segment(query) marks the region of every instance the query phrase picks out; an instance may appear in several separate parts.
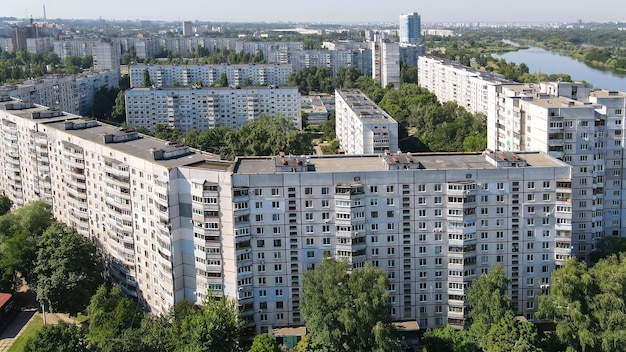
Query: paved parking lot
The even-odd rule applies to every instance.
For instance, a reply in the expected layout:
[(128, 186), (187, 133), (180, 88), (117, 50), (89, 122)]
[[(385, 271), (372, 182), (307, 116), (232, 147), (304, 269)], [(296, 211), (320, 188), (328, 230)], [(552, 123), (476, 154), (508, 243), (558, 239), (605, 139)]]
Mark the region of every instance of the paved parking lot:
[(12, 323), (7, 326), (0, 334), (0, 352), (4, 352), (8, 351), (8, 350), (15, 339), (20, 334), (22, 330), (32, 318), (33, 318), (37, 311), (33, 308), (29, 308), (29, 309), (21, 311), (15, 318)]

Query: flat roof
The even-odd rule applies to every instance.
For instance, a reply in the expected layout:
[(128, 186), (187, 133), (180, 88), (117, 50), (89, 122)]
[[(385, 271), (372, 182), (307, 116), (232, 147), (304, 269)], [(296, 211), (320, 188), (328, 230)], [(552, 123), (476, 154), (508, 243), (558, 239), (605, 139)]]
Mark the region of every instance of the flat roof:
[(337, 89), (336, 93), (349, 105), (351, 110), (364, 122), (385, 122), (395, 124), (397, 124), (396, 120), (365, 95), (364, 93), (357, 89)]
[[(314, 165), (313, 171), (306, 171), (319, 173), (340, 172), (375, 171), (389, 171), (388, 167), (383, 161), (382, 155), (378, 154), (371, 155), (340, 155), (288, 156), (284, 158), (298, 158), (306, 164)], [(410, 157), (416, 162), (420, 163), (422, 167), (415, 170), (424, 170), (495, 169), (499, 168), (487, 160), (488, 154), (480, 153), (411, 153)], [(277, 160), (281, 156), (269, 156), (265, 157), (239, 157), (235, 162), (231, 171), (235, 174), (271, 174), (288, 173), (289, 168), (285, 171), (280, 171)], [(525, 160), (528, 165), (523, 167), (567, 167), (568, 165), (542, 152), (515, 152), (516, 156)], [(403, 156), (408, 155), (404, 152)]]
[[(219, 162), (221, 158), (217, 155), (178, 145), (146, 135), (140, 134), (77, 115), (50, 109), (36, 104), (26, 103), (11, 99), (0, 103), (0, 110), (5, 110), (10, 114), (43, 125), (47, 128), (56, 129), (85, 140), (101, 144), (124, 153), (170, 168), (193, 165), (199, 167), (223, 169), (227, 169), (231, 164), (224, 165)], [(179, 156), (155, 160), (154, 154), (156, 150), (174, 154), (178, 152)], [(30, 107), (19, 109), (6, 109), (12, 104), (25, 104)], [(104, 136), (110, 136), (115, 139), (122, 141), (105, 143)], [(84, 124), (91, 127), (65, 128), (69, 124), (79, 125)], [(182, 152), (185, 148), (189, 152)]]
[(590, 96), (601, 98), (613, 98), (611, 97), (618, 98), (622, 98), (626, 97), (626, 93), (625, 92), (609, 90), (601, 89), (603, 90), (597, 90), (591, 91)]

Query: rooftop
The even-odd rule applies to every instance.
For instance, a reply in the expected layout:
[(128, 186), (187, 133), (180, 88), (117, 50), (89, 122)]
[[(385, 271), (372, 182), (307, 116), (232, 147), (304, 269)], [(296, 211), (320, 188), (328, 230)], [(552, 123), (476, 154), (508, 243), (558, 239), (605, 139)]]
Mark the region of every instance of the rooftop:
[[(567, 167), (568, 165), (542, 152), (533, 152), (501, 153), (484, 152), (480, 153), (398, 153), (382, 155), (359, 155), (295, 156), (239, 157), (233, 165), (232, 172), (236, 174), (275, 174), (295, 172), (315, 172), (319, 173), (398, 170), (402, 169), (421, 170), (460, 170), (483, 169), (496, 169), (500, 167)], [(405, 164), (412, 165), (405, 168)]]

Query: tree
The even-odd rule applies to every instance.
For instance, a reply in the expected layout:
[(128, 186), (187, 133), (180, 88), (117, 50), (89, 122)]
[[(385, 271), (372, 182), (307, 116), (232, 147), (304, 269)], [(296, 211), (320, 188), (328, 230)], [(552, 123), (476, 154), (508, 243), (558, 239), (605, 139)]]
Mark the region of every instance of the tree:
[(621, 253), (599, 260), (592, 268), (587, 268), (586, 264), (572, 259), (568, 260), (563, 266), (552, 274), (552, 282), (549, 295), (539, 296), (539, 307), (536, 317), (556, 323), (556, 334), (560, 342), (578, 351), (621, 351), (626, 343), (626, 262), (626, 254)]
[(399, 345), (391, 322), (389, 294), (387, 290), (388, 283), (384, 270), (367, 265), (363, 268), (349, 272), (351, 266), (346, 262), (339, 262), (333, 259), (325, 259), (316, 269), (308, 272), (304, 278), (302, 311), (313, 343), (318, 344), (331, 351), (392, 351), (397, 349)]
[(96, 292), (91, 298), (87, 311), (89, 318), (89, 331), (86, 338), (89, 344), (94, 346), (97, 351), (107, 352), (120, 351), (123, 344), (125, 333), (127, 331), (133, 331), (141, 326), (142, 316), (134, 302), (130, 299), (123, 296), (121, 291), (118, 286), (113, 287), (110, 291), (104, 286), (100, 286)]
[(430, 330), (426, 331), (421, 342), (426, 347), (426, 351), (431, 352), (472, 352), (480, 350), (474, 339), (470, 336), (466, 330), (457, 330), (450, 326), (447, 326), (443, 328)]
[(27, 282), (31, 282), (33, 278), (32, 274), (37, 256), (37, 241), (46, 228), (48, 228), (53, 221), (50, 205), (41, 201), (37, 201), (15, 210), (0, 217), (0, 237), (4, 238), (4, 242), (0, 250), (0, 287), (4, 290), (11, 290), (17, 287), (21, 280), (18, 279), (17, 274)]
[(507, 294), (507, 290), (509, 283), (509, 279), (505, 276), (503, 267), (498, 265), (491, 268), (488, 274), (484, 274), (472, 282), (467, 294), (467, 301), (469, 305), (471, 321), (470, 333), (480, 342), (487, 334), (492, 324), (497, 321), (507, 313), (513, 312), (511, 301)]
[(116, 98), (115, 99), (115, 104), (112, 111), (111, 116), (112, 120), (119, 122), (123, 122), (126, 120), (125, 105), (125, 92), (121, 89), (117, 94)]
[(33, 283), (36, 289), (38, 300), (49, 305), (51, 310), (59, 312), (67, 312), (71, 316), (83, 311), (89, 305), (89, 299), (96, 291), (99, 286), (103, 281), (102, 276), (102, 267), (95, 247), (93, 243), (64, 224), (56, 222), (45, 231), (38, 242), (38, 250), (37, 259), (34, 270), (35, 278)]
[(247, 321), (240, 319), (238, 308), (235, 301), (222, 296), (220, 299), (209, 299), (203, 303), (201, 307), (184, 317), (179, 325), (173, 327), (173, 345), (175, 351), (204, 351), (227, 352), (235, 351), (238, 347), (241, 333)]
[(281, 352), (280, 345), (276, 341), (275, 337), (270, 334), (267, 333), (255, 336), (251, 347), (248, 352)]
[(85, 334), (82, 329), (75, 325), (61, 321), (57, 324), (44, 326), (33, 336), (27, 340), (23, 350), (25, 352), (85, 352), (89, 351), (85, 338)]
[(13, 202), (7, 197), (3, 195), (0, 195), (0, 216), (4, 215), (10, 211), (12, 206), (13, 206)]
[(151, 87), (153, 84), (148, 69), (144, 69), (143, 74), (143, 87)]

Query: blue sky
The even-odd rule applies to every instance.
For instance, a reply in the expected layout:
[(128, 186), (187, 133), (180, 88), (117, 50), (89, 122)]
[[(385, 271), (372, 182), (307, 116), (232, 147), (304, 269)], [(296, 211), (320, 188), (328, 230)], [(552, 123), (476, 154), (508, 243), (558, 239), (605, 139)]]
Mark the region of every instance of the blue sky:
[(447, 0), (425, 1), (393, 0), (317, 0), (313, 1), (291, 0), (233, 0), (229, 1), (199, 0), (170, 1), (166, 0), (113, 0), (101, 1), (79, 0), (8, 0), (3, 3), (0, 16), (8, 16), (42, 18), (44, 4), (48, 18), (121, 19), (222, 21), (235, 22), (261, 21), (276, 22), (282, 21), (307, 22), (359, 23), (372, 22), (398, 22), (398, 14), (416, 11), (421, 13), (423, 22), (571, 22), (581, 19), (585, 21), (626, 21), (625, 6), (623, 0), (604, 0), (595, 4), (602, 6), (591, 6), (590, 1), (574, 0), (567, 1), (557, 0), (546, 1), (542, 0), (509, 1), (503, 0)]

